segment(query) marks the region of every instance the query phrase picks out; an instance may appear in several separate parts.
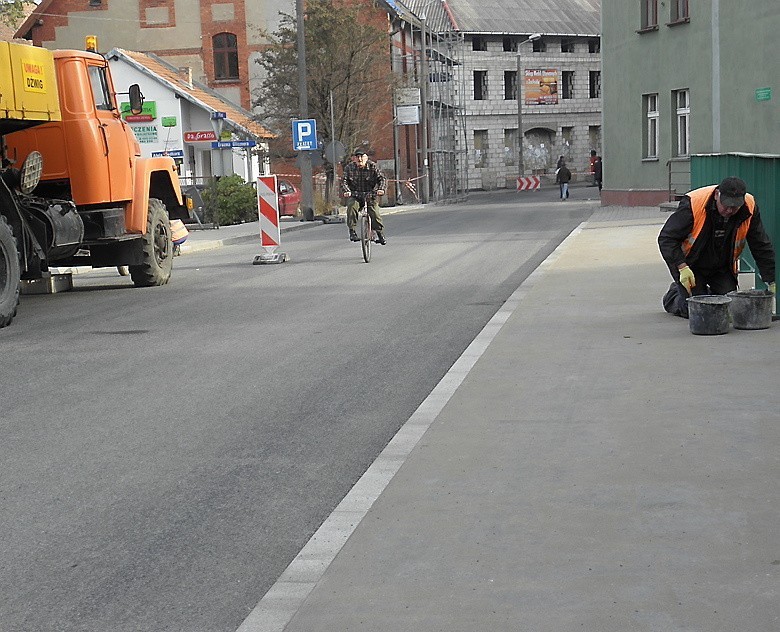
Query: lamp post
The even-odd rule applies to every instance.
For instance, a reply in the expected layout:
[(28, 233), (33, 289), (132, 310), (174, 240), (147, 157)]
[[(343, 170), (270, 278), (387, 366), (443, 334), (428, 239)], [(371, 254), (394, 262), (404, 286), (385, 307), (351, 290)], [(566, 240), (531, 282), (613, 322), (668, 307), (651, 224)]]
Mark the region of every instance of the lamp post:
[(523, 89), (524, 81), (524, 71), (522, 63), (522, 59), (521, 46), (529, 42), (533, 42), (538, 40), (542, 37), (542, 33), (534, 33), (518, 44), (517, 61), (517, 95), (518, 111), (517, 115), (518, 129), (518, 142), (519, 150), (518, 171), (519, 177), (523, 177), (524, 173), (524, 135), (522, 125)]

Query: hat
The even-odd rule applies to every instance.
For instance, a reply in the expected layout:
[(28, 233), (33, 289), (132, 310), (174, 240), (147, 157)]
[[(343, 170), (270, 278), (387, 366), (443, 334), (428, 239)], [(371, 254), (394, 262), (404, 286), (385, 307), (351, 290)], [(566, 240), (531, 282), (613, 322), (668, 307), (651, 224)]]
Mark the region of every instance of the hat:
[(720, 201), (722, 205), (729, 207), (740, 207), (745, 203), (746, 184), (741, 178), (733, 177), (727, 177), (717, 186), (720, 193)]
[(353, 157), (354, 156), (368, 155), (366, 151), (362, 150), (357, 150), (353, 153)]

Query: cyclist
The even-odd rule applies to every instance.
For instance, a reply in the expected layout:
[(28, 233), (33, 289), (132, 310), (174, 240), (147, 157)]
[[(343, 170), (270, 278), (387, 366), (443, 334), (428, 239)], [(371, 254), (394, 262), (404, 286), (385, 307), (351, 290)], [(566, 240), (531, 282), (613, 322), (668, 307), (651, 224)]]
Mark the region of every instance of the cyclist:
[(368, 200), (368, 210), (376, 235), (376, 239), (379, 244), (385, 245), (386, 241), (383, 232), (384, 228), (379, 209), (377, 197), (385, 194), (387, 183), (386, 178), (375, 162), (369, 160), (367, 153), (362, 150), (358, 150), (353, 153), (351, 162), (345, 166), (342, 181), (342, 190), (344, 197), (349, 198), (347, 202), (347, 223), (349, 231), (349, 237), (351, 241), (360, 241), (355, 229), (357, 222), (357, 213), (363, 198), (368, 194), (373, 194), (373, 199)]

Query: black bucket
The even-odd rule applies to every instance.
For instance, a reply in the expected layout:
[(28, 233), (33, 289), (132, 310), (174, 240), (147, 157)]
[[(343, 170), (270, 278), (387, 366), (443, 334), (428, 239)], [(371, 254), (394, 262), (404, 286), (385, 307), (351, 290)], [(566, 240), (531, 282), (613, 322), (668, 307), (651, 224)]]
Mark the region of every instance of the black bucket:
[(729, 327), (729, 313), (728, 309), (731, 298), (727, 296), (717, 295), (702, 295), (687, 298), (689, 314), (689, 325), (691, 333), (698, 335), (718, 335), (728, 333)]
[(770, 293), (763, 290), (749, 290), (745, 291), (734, 291), (727, 294), (732, 300), (729, 306), (734, 329), (752, 330), (765, 329), (770, 327), (772, 320), (772, 313), (774, 301), (774, 296)]

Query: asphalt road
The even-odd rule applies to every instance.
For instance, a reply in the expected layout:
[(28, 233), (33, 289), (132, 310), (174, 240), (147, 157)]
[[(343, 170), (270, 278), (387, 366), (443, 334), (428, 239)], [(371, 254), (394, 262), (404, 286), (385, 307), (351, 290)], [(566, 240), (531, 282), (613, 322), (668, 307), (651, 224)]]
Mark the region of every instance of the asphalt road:
[(467, 203), (392, 214), (386, 218), (388, 247), (376, 247), (371, 264), (363, 264), (358, 245), (347, 242), (345, 225), (323, 225), (287, 234), (282, 248), (291, 260), (277, 266), (251, 266), (258, 248), (248, 243), (177, 258), (172, 282), (165, 287), (138, 289), (111, 270), (76, 276), (74, 292), (42, 297), (24, 296), (15, 323), (0, 332), (0, 534), (0, 631), (233, 632), (304, 544), (510, 294), (593, 209), (593, 188), (574, 188), (570, 202), (558, 203), (556, 192), (475, 194)]

